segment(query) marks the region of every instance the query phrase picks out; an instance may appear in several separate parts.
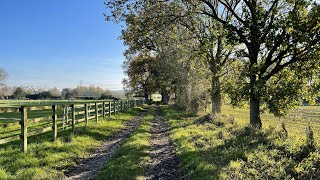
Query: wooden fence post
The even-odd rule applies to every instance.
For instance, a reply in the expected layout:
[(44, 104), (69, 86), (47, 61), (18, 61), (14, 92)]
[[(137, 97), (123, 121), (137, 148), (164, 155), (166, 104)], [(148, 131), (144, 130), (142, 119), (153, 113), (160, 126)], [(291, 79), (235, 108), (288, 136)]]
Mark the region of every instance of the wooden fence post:
[(86, 125), (85, 125), (87, 128), (88, 124), (88, 104), (85, 104), (85, 119)]
[(66, 121), (65, 122), (66, 118), (66, 114), (65, 116), (66, 112), (65, 107), (62, 106), (64, 111), (63, 115), (62, 124), (62, 129), (64, 130), (65, 129), (65, 125)]
[(75, 105), (73, 104), (71, 105), (72, 113), (72, 132), (76, 131), (75, 130), (75, 121), (76, 117), (75, 119), (76, 114), (75, 113)]
[(103, 102), (103, 107), (102, 111), (103, 115), (103, 119), (105, 119), (105, 102)]
[(28, 125), (27, 114), (27, 108), (23, 106), (22, 105), (20, 109), (21, 115), (21, 138), (20, 136), (21, 140), (21, 152), (22, 152), (26, 153), (27, 151), (27, 129)]
[(119, 101), (116, 101), (116, 112), (118, 115), (119, 111)]
[(111, 101), (109, 101), (109, 114), (108, 114), (110, 118), (111, 116)]
[(52, 121), (53, 125), (52, 123), (53, 135), (53, 141), (56, 141), (57, 137), (57, 105), (53, 105), (52, 108), (52, 114), (53, 112), (52, 117)]
[(98, 105), (99, 104), (95, 103), (95, 119), (98, 124)]

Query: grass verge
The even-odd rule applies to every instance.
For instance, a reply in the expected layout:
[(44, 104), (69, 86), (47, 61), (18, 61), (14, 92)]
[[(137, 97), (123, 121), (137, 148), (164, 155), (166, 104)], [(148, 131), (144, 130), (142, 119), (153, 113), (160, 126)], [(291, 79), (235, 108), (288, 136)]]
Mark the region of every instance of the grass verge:
[(41, 135), (28, 138), (28, 153), (21, 153), (20, 151), (19, 142), (14, 142), (0, 146), (0, 179), (58, 179), (64, 177), (64, 172), (77, 163), (80, 159), (88, 156), (95, 149), (101, 145), (106, 138), (124, 128), (125, 122), (131, 119), (142, 110), (139, 108), (135, 108), (123, 114), (120, 114), (107, 120), (100, 119), (99, 123), (90, 122), (88, 128), (84, 128), (84, 123), (77, 124), (75, 133), (71, 133), (70, 130), (58, 131), (58, 140), (55, 142), (50, 142), (51, 136), (51, 132)]
[[(320, 176), (320, 149), (316, 145), (305, 138), (306, 135), (299, 134), (299, 138), (288, 135), (283, 130), (268, 126), (261, 130), (254, 129), (249, 127), (243, 126), (241, 117), (246, 115), (239, 112), (233, 116), (225, 115), (218, 116), (213, 119), (207, 116), (200, 117), (176, 111), (168, 107), (164, 107), (164, 114), (172, 129), (172, 138), (176, 147), (177, 153), (180, 160), (180, 169), (186, 175), (187, 179), (318, 179)], [(296, 132), (294, 128), (288, 127), (286, 131)]]
[(97, 180), (114, 179), (124, 179), (128, 180), (133, 179), (141, 179), (144, 174), (145, 164), (149, 158), (150, 158), (148, 154), (150, 146), (149, 141), (151, 137), (150, 131), (151, 127), (151, 122), (154, 117), (152, 114), (154, 114), (154, 110), (150, 110), (148, 115), (144, 117), (143, 123), (133, 135), (125, 141), (123, 145), (115, 154), (112, 158), (106, 165), (100, 173), (95, 179)]

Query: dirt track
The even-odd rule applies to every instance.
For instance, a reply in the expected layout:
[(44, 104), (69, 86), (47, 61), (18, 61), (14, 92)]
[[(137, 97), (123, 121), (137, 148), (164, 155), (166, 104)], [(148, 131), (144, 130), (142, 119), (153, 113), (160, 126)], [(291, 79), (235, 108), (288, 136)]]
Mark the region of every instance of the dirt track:
[(128, 121), (124, 129), (122, 130), (118, 133), (112, 136), (99, 148), (89, 157), (85, 159), (83, 159), (81, 163), (74, 167), (72, 169), (69, 173), (67, 173), (64, 179), (69, 180), (84, 180), (93, 179), (108, 161), (111, 157), (121, 146), (125, 139), (132, 135), (140, 125), (144, 116), (145, 116), (147, 112), (143, 112), (132, 120)]
[(152, 129), (151, 131), (152, 135), (151, 140), (151, 148), (150, 153), (151, 159), (148, 161), (147, 166), (148, 168), (144, 179), (150, 180), (151, 179), (165, 179), (169, 180), (174, 179), (174, 180), (181, 179), (185, 179), (180, 176), (178, 169), (179, 162), (177, 157), (175, 153), (175, 149), (170, 139), (170, 130), (168, 126), (165, 122), (164, 118), (162, 115), (160, 107), (158, 107), (156, 115), (153, 121)]

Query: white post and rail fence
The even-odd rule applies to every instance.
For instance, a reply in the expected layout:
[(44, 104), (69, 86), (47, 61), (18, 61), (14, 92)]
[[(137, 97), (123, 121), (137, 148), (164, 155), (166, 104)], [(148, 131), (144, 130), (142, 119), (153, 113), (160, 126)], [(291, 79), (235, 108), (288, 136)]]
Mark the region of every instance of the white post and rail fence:
[[(76, 128), (76, 124), (80, 123), (85, 122), (85, 127), (89, 125), (89, 121), (92, 120), (98, 122), (101, 115), (105, 120), (106, 116), (116, 115), (119, 112), (124, 112), (134, 107), (142, 105), (145, 101), (140, 99), (138, 100), (130, 100), (108, 101), (102, 101), (91, 103), (81, 103), (67, 104), (47, 106), (27, 106), (4, 108), (6, 107), (0, 107), (0, 121), (6, 117), (6, 114), (10, 116), (15, 113), (16, 115), (20, 114), (20, 118), (14, 118), (10, 117), (6, 119), (13, 119), (15, 122), (0, 124), (0, 128), (7, 128), (17, 126), (18, 129), (7, 131), (12, 134), (6, 137), (0, 136), (0, 145), (19, 140), (21, 141), (21, 152), (27, 152), (28, 141), (28, 137), (41, 134), (52, 131), (52, 140), (55, 141), (58, 135), (58, 130), (72, 129), (70, 130), (74, 132)], [(34, 123), (42, 123), (39, 128), (35, 128)], [(47, 114), (44, 118), (40, 112), (46, 112)], [(33, 124), (31, 130), (27, 130), (30, 124)], [(33, 112), (39, 112), (37, 117)], [(42, 127), (46, 125), (49, 125), (49, 127)], [(48, 116), (48, 112), (51, 116)], [(31, 117), (35, 116), (35, 118)], [(2, 130), (0, 134), (1, 136)]]

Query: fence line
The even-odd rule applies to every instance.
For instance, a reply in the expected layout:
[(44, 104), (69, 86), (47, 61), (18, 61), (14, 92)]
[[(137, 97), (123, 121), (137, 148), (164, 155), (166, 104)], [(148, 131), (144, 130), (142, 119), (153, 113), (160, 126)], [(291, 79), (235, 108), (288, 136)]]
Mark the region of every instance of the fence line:
[[(19, 112), (20, 114), (20, 120), (14, 119), (16, 122), (0, 125), (3, 128), (20, 124), (20, 128), (21, 132), (20, 135), (13, 135), (6, 137), (0, 139), (0, 145), (21, 139), (21, 152), (27, 152), (28, 141), (27, 143), (28, 137), (41, 134), (47, 132), (52, 131), (52, 139), (54, 142), (57, 138), (59, 129), (64, 129), (70, 126), (70, 122), (67, 117), (69, 112), (67, 110), (67, 115), (66, 117), (65, 110), (62, 119), (62, 123), (58, 123), (58, 108), (71, 108), (71, 129), (74, 133), (77, 124), (81, 122), (85, 122), (85, 126), (88, 126), (89, 120), (94, 119), (98, 124), (99, 118), (102, 116), (104, 120), (107, 114), (110, 118), (112, 114), (115, 115), (120, 112), (124, 112), (132, 108), (143, 104), (145, 102), (142, 100), (123, 100), (119, 101), (109, 101), (90, 103), (81, 103), (60, 105), (44, 106), (22, 106), (19, 108), (0, 108), (0, 113)], [(28, 133), (28, 124), (33, 123), (46, 121), (52, 119), (52, 126), (34, 130)], [(52, 110), (52, 116), (39, 117), (31, 119), (32, 118), (28, 118), (28, 112), (37, 110)], [(85, 116), (79, 119), (76, 118), (80, 115)], [(92, 106), (94, 106), (94, 109), (88, 109)], [(76, 111), (76, 109), (80, 109), (80, 111)], [(90, 114), (94, 112), (94, 115)], [(13, 119), (15, 118), (7, 118), (9, 119)]]

